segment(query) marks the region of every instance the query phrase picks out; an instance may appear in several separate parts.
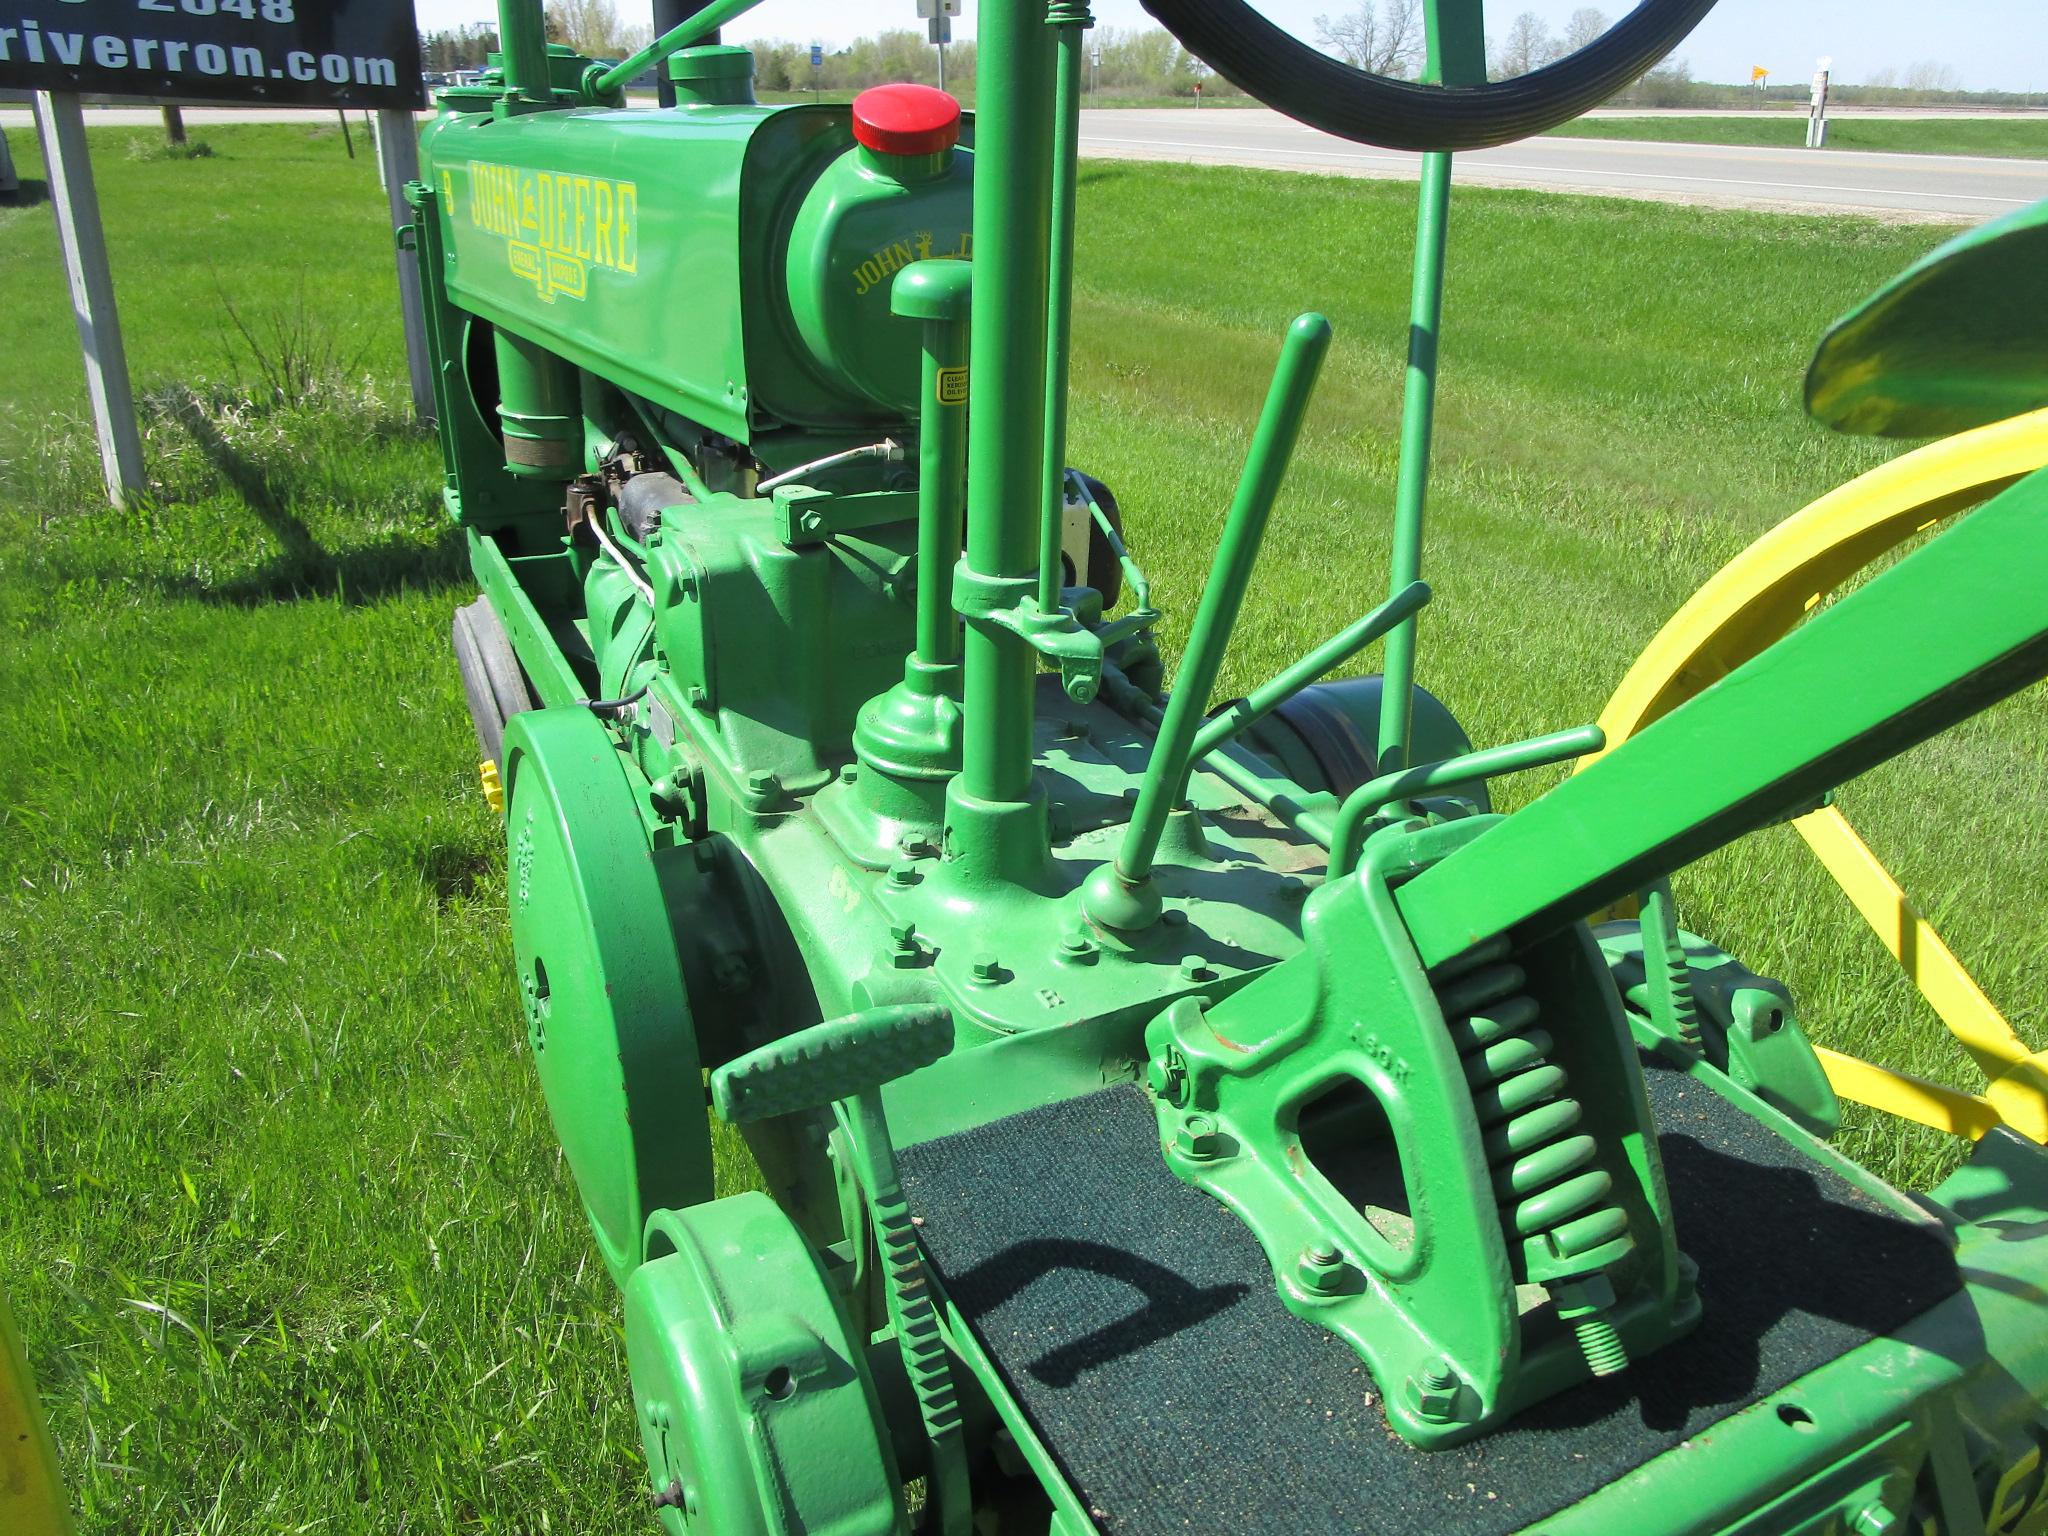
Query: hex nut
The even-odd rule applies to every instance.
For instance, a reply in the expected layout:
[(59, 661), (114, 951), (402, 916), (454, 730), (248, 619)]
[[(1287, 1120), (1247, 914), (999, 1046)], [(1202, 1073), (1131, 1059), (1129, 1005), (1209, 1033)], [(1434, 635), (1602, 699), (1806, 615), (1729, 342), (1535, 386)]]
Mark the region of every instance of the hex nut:
[(1224, 1141), (1212, 1116), (1197, 1113), (1185, 1116), (1176, 1133), (1175, 1146), (1187, 1158), (1202, 1161), (1212, 1160), (1222, 1155)]
[(1356, 1271), (1336, 1244), (1326, 1239), (1317, 1239), (1305, 1246), (1297, 1261), (1296, 1272), (1301, 1283), (1312, 1295), (1333, 1296), (1347, 1292), (1351, 1287)]
[(1423, 1419), (1440, 1423), (1452, 1421), (1458, 1417), (1457, 1404), (1462, 1382), (1458, 1374), (1443, 1357), (1439, 1357), (1418, 1376), (1410, 1376), (1406, 1384), (1407, 1394), (1416, 1414)]

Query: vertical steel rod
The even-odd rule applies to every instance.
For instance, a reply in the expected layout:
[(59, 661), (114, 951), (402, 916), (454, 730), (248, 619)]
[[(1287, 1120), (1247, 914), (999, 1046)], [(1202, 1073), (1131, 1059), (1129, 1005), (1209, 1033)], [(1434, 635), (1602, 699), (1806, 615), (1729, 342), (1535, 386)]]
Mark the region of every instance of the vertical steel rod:
[(551, 103), (553, 99), (547, 60), (545, 25), (541, 0), (499, 0), (499, 40), (506, 85), (511, 94), (530, 101)]
[(1040, 541), (1038, 605), (1046, 614), (1058, 607), (1061, 598), (1067, 408), (1078, 146), (1079, 84), (1083, 30), (1089, 16), (1085, 5), (1069, 0), (1056, 0), (1047, 16), (1057, 39), (1045, 402), (1043, 488)]
[[(1420, 578), (1425, 502), (1432, 434), (1451, 166), (1451, 155), (1433, 152), (1423, 155), (1413, 278), (1408, 362), (1406, 371), (1389, 581), (1389, 594), (1398, 593)], [(1409, 753), (1418, 620), (1413, 616), (1390, 632), (1386, 640), (1377, 763), (1382, 772), (1406, 766)]]
[[(1033, 575), (1041, 491), (1051, 193), (1052, 49), (1041, 7), (1030, 0), (984, 0), (979, 29), (977, 96), (980, 122), (974, 183), (975, 277), (973, 290), (967, 565), (979, 578), (1028, 579)], [(1034, 653), (1024, 636), (994, 625), (970, 625), (964, 647), (965, 733), (961, 790), (983, 803), (1019, 803), (1031, 794)]]
[(1132, 816), (1115, 862), (1116, 876), (1129, 888), (1148, 881), (1163, 830), (1187, 775), (1188, 757), (1253, 571), (1263, 533), (1287, 467), (1332, 331), (1325, 317), (1312, 313), (1299, 316), (1290, 326), (1200, 603)]

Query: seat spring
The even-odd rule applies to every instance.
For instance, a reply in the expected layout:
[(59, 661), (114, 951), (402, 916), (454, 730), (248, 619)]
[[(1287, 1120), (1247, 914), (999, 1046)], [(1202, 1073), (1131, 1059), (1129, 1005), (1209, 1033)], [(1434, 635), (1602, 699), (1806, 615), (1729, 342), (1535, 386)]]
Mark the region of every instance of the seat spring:
[[(1484, 1145), (1517, 1272), (1526, 1272), (1525, 1242), (1551, 1245), (1560, 1259), (1627, 1234), (1626, 1213), (1609, 1201), (1614, 1181), (1598, 1164), (1598, 1142), (1576, 1129), (1583, 1116), (1562, 1066), (1550, 1059), (1555, 1042), (1538, 1024), (1539, 1005), (1525, 990), (1526, 972), (1503, 955), (1440, 984), (1439, 997), (1451, 1039), (1458, 1049), (1484, 1132)], [(1611, 1374), (1626, 1365), (1626, 1351), (1604, 1311), (1582, 1311), (1571, 1322), (1590, 1369), (1597, 1375)]]

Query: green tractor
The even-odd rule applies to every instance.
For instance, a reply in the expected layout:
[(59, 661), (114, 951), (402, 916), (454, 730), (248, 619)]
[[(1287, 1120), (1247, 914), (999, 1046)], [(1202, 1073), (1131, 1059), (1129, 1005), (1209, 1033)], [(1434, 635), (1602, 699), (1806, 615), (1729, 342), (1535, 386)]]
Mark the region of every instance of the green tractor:
[[(1210, 698), (1331, 330), (1316, 314), (1291, 325), (1170, 693), (1150, 593), (1105, 484), (1067, 465), (1065, 407), (1084, 0), (982, 0), (975, 120), (941, 91), (890, 85), (844, 104), (757, 105), (749, 54), (716, 36), (751, 0), (719, 0), (618, 65), (546, 45), (538, 0), (501, 0), (503, 56), (480, 84), (441, 91), (413, 197), (452, 515), (465, 531), (481, 597), (455, 617), (454, 642), (507, 839), (510, 922), (532, 1056), (599, 1250), (619, 1286), (652, 1506), (665, 1530), (727, 1536), (1173, 1532), (2006, 1533), (2048, 1530), (2048, 1077), (1913, 913), (1891, 907), (1902, 955), (1996, 1081), (1970, 1095), (1814, 1049), (1784, 988), (1678, 926), (1667, 875), (1756, 827), (1792, 817), (1847, 871), (1854, 831), (1820, 831), (1831, 788), (2048, 673), (2048, 420), (2041, 307), (2010, 302), (2048, 263), (2039, 209), (1974, 233), (1905, 276), (1829, 336), (1809, 384), (1817, 415), (1866, 430), (1958, 433), (1773, 535), (1676, 620), (1596, 725), (1480, 750), (1414, 677), (1422, 531), (1451, 153), (1546, 129), (1604, 98), (1683, 38), (1710, 0), (1648, 0), (1579, 55), (1515, 81), (1485, 83), (1478, 0), (1430, 0), (1423, 82), (1365, 76), (1308, 50), (1235, 0), (1147, 0), (1153, 14), (1223, 76), (1317, 128), (1425, 153), (1393, 563), (1386, 601), (1240, 700)], [(1975, 1139), (1940, 1188), (1902, 1194), (1829, 1147), (1842, 1094), (1902, 1110)], [(1491, 812), (1490, 779), (1574, 760), (1579, 770), (1509, 818)], [(713, 1125), (743, 1134), (766, 1191), (718, 1196)], [(1810, 618), (1811, 598), (1910, 533), (1969, 512)], [(677, 105), (624, 111), (623, 82), (660, 63)], [(1380, 675), (1323, 680), (1379, 640)], [(1849, 881), (1868, 911), (1885, 902), (1881, 866)]]

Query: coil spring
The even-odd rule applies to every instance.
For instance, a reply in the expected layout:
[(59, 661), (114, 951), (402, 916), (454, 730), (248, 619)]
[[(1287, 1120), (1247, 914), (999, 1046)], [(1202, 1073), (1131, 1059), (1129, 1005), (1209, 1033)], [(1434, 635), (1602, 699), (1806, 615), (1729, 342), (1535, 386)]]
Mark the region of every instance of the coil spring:
[(1595, 1138), (1576, 1129), (1583, 1115), (1563, 1067), (1550, 1059), (1555, 1042), (1539, 1024), (1538, 1004), (1525, 990), (1526, 971), (1508, 959), (1504, 941), (1470, 957), (1473, 967), (1438, 985), (1439, 1002), (1470, 1087), (1504, 1223), (1519, 1258), (1528, 1240), (1538, 1240), (1567, 1267), (1546, 1280), (1594, 1375), (1610, 1375), (1626, 1367), (1626, 1351), (1588, 1277), (1569, 1276), (1570, 1258), (1628, 1236), (1627, 1213), (1609, 1201), (1613, 1179), (1599, 1164)]

